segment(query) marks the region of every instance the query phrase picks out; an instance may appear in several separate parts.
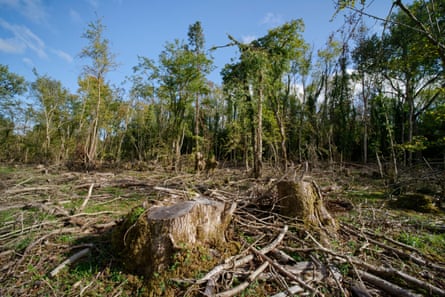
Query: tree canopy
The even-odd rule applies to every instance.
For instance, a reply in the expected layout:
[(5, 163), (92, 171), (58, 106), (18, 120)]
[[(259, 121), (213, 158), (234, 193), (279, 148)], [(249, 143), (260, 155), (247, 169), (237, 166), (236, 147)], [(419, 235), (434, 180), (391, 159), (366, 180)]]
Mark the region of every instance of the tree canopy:
[[(303, 38), (304, 24), (302, 20), (292, 20), (270, 30), (263, 36), (245, 44), (228, 34), (228, 45), (238, 49), (238, 53), (221, 71), (222, 85), (209, 81), (208, 75), (214, 68), (210, 53), (220, 47), (206, 48), (204, 29), (200, 21), (190, 24), (183, 37), (167, 42), (158, 57), (139, 56), (139, 61), (127, 80), (131, 86), (128, 90), (109, 83), (106, 75), (118, 67), (101, 18), (91, 22), (82, 36), (87, 43), (78, 55), (86, 61), (78, 80), (79, 90), (71, 95), (58, 80), (36, 72), (36, 81), (27, 83), (20, 75), (9, 72), (7, 65), (1, 65), (0, 89), (1, 103), (0, 118), (2, 143), (7, 150), (0, 157), (3, 161), (9, 159), (74, 164), (88, 169), (104, 162), (157, 161), (178, 171), (191, 166), (197, 172), (202, 169), (199, 162), (215, 159), (251, 170), (254, 177), (261, 177), (264, 162), (283, 169), (296, 162), (343, 161), (361, 162), (386, 161), (394, 168), (411, 164), (421, 157), (437, 158), (444, 155), (444, 86), (443, 25), (443, 1), (416, 1), (409, 4), (394, 0), (389, 18), (377, 20), (384, 22), (383, 31), (369, 33), (363, 25), (346, 27), (338, 34), (331, 35), (322, 49), (312, 49)], [(351, 20), (362, 20), (367, 15), (365, 1), (337, 1), (338, 14), (348, 8), (360, 16)], [(27, 97), (35, 105), (27, 105)], [(22, 154), (27, 151), (26, 159)]]

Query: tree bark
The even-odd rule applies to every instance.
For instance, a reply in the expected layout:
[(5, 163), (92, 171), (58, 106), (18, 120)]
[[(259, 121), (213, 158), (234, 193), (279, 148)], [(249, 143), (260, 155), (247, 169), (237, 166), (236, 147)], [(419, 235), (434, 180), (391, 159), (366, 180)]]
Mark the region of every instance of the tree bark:
[(307, 225), (310, 227), (326, 227), (335, 229), (337, 228), (337, 224), (325, 207), (323, 203), (320, 191), (315, 183), (316, 182), (309, 182), (301, 180), (296, 182), (292, 181), (280, 181), (277, 185), (280, 210), (280, 213), (288, 217), (292, 217), (300, 219)]
[(255, 133), (254, 156), (254, 163), (253, 174), (255, 178), (261, 177), (262, 173), (262, 142), (263, 144), (262, 137), (262, 109), (263, 95), (264, 97), (262, 84), (263, 80), (262, 78), (262, 74), (260, 74), (259, 91), (257, 103), (257, 125), (255, 129)]
[(134, 214), (130, 213), (121, 225), (116, 228), (113, 235), (113, 245), (115, 250), (119, 252), (124, 266), (128, 271), (150, 278), (156, 273), (160, 273), (171, 265), (175, 251), (182, 248), (204, 245), (218, 245), (225, 242), (225, 231), (231, 218), (232, 208), (226, 211), (224, 203), (209, 200), (205, 198), (197, 198), (196, 200), (180, 202), (169, 206), (157, 206), (144, 211), (134, 223)]

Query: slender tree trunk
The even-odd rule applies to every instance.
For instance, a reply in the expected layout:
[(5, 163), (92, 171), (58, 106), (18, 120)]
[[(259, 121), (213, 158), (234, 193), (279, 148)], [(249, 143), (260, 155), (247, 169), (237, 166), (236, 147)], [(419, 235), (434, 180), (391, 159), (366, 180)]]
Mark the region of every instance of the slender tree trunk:
[(131, 108), (133, 105), (133, 100), (131, 103), (127, 105), (127, 109), (126, 114), (124, 125), (124, 130), (119, 138), (119, 141), (117, 151), (116, 161), (118, 162), (121, 160), (122, 148), (123, 143), (125, 136), (126, 133), (128, 129), (128, 125), (130, 120), (130, 114)]
[(194, 129), (195, 141), (195, 169), (196, 173), (200, 173), (200, 168), (199, 164), (201, 160), (199, 156), (202, 155), (200, 151), (199, 131), (199, 97), (200, 96), (196, 95), (195, 106), (195, 125)]
[(185, 134), (185, 127), (182, 128), (182, 133), (178, 135), (173, 144), (174, 151), (174, 155), (173, 166), (175, 171), (180, 171), (181, 169), (181, 150)]
[(262, 109), (263, 95), (264, 97), (262, 82), (263, 82), (262, 75), (260, 73), (259, 90), (257, 105), (257, 125), (255, 131), (255, 135), (254, 158), (254, 177), (257, 178), (261, 177), (262, 173), (262, 141), (263, 143), (262, 136)]
[(95, 113), (95, 117), (93, 121), (93, 126), (90, 138), (90, 145), (88, 149), (88, 167), (93, 166), (94, 168), (94, 164), (96, 160), (97, 153), (98, 131), (98, 126), (100, 110), (101, 100), (101, 84), (100, 77), (98, 77), (98, 96)]
[(302, 154), (302, 139), (303, 123), (305, 114), (306, 96), (307, 96), (306, 91), (306, 81), (304, 77), (303, 76), (302, 83), (303, 95), (302, 102), (302, 106), (299, 124), (298, 135), (298, 147), (299, 161), (300, 163), (303, 161)]
[[(407, 84), (406, 95), (406, 99), (409, 106), (408, 123), (408, 141), (411, 145), (413, 141), (414, 127), (414, 100), (412, 92), (410, 86), (412, 84)], [(408, 153), (408, 164), (412, 166), (413, 156), (413, 152), (410, 150)]]
[[(45, 148), (45, 158), (48, 159), (49, 155), (50, 148), (51, 144), (50, 127), (50, 121), (48, 116), (47, 114), (45, 115), (46, 119), (46, 127), (45, 131), (46, 135)], [(50, 160), (46, 160), (44, 161), (48, 161)]]
[(398, 172), (397, 159), (395, 149), (395, 144), (392, 131), (389, 120), (388, 112), (386, 111), (385, 110), (385, 115), (386, 127), (390, 141), (391, 156), (393, 169), (393, 176), (389, 177), (391, 178), (393, 183), (397, 182), (398, 178)]
[(280, 126), (280, 134), (281, 142), (282, 160), (282, 165), (285, 171), (288, 163), (287, 149), (286, 142), (286, 134), (285, 127), (283, 123), (281, 123)]
[(363, 160), (364, 164), (367, 164), (368, 160), (368, 100), (367, 95), (365, 89), (365, 84), (364, 73), (362, 76), (362, 88), (363, 106), (364, 104), (363, 111), (363, 121), (364, 125), (363, 138)]

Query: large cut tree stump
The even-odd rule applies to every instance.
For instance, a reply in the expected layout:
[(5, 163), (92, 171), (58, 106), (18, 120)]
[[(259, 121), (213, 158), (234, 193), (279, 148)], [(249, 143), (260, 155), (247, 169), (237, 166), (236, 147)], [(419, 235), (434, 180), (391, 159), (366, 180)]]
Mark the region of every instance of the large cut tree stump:
[(310, 182), (302, 180), (300, 181), (288, 181), (284, 180), (279, 182), (277, 185), (280, 213), (285, 216), (300, 219), (307, 225), (311, 227), (321, 227), (331, 229), (337, 229), (336, 222), (324, 206), (322, 197), (319, 189), (315, 182)]
[(200, 245), (218, 245), (225, 242), (225, 230), (229, 223), (232, 211), (225, 209), (225, 204), (204, 198), (199, 198), (195, 200), (179, 202), (168, 206), (158, 206), (145, 210), (135, 219), (135, 213), (130, 213), (124, 221), (115, 230), (113, 236), (113, 246), (119, 253), (124, 266), (131, 272), (141, 275), (149, 279), (156, 273), (160, 273), (172, 264), (173, 255), (179, 248), (188, 248)]

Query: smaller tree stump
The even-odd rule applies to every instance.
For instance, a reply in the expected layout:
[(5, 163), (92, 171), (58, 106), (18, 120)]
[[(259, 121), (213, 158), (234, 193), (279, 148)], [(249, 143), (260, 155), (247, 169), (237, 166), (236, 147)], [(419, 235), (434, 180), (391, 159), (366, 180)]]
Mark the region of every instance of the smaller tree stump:
[(175, 251), (181, 248), (192, 247), (200, 245), (216, 245), (225, 243), (225, 232), (231, 217), (231, 211), (225, 210), (225, 204), (204, 198), (199, 198), (194, 200), (181, 202), (167, 206), (158, 206), (145, 210), (134, 222), (134, 214), (130, 213), (124, 221), (115, 230), (113, 237), (114, 248), (118, 251), (125, 268), (131, 272), (141, 275), (149, 279), (156, 273), (160, 273), (171, 265)]
[(337, 225), (333, 218), (324, 206), (321, 194), (319, 189), (315, 182), (308, 182), (303, 180), (294, 182), (295, 181), (288, 181), (284, 180), (279, 182), (277, 185), (280, 213), (285, 216), (296, 218), (303, 220), (305, 224), (311, 227), (328, 227), (336, 229)]

